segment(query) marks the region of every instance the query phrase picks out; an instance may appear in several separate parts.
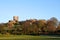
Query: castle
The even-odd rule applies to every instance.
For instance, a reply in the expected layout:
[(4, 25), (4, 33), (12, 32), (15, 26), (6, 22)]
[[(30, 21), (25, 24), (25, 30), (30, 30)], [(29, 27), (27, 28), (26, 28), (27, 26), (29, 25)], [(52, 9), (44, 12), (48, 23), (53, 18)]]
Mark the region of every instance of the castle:
[(13, 16), (13, 20), (9, 20), (8, 25), (9, 28), (13, 27), (16, 22), (17, 24), (19, 17), (17, 16)]

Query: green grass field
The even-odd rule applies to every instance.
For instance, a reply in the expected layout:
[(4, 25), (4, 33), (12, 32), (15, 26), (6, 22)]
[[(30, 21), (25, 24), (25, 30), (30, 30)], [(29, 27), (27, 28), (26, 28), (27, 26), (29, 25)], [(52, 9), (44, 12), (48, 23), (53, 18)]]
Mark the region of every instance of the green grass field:
[(44, 36), (42, 35), (38, 36), (26, 35), (0, 35), (0, 40), (60, 40), (60, 37), (55, 37), (57, 36), (53, 37), (55, 36)]

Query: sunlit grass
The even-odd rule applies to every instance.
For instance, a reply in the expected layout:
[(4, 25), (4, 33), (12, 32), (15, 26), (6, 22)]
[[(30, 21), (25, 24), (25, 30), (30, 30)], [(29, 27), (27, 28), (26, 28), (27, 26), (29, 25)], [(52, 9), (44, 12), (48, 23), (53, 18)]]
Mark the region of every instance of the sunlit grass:
[(41, 36), (43, 35), (38, 36), (26, 35), (0, 35), (0, 39), (3, 40), (51, 40), (49, 39), (54, 40), (60, 40), (60, 37), (56, 37), (48, 36)]

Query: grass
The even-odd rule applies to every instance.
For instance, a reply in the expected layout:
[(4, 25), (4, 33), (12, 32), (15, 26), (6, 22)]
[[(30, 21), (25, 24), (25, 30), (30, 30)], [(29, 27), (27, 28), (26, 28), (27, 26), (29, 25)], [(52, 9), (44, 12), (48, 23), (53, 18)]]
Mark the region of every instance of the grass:
[(0, 40), (60, 40), (60, 37), (48, 36), (44, 35), (46, 36), (42, 35), (38, 36), (26, 35), (0, 35)]

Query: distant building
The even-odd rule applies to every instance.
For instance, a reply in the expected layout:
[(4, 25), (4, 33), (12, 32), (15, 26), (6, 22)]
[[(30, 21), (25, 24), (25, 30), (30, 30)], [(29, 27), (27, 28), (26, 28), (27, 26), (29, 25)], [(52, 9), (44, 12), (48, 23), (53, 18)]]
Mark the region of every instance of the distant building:
[(13, 20), (9, 20), (8, 25), (9, 28), (12, 28), (13, 27), (15, 23), (17, 23), (19, 18), (17, 17), (19, 16), (13, 16)]
[(36, 19), (29, 19), (31, 20), (26, 20), (26, 22), (25, 23), (29, 25), (31, 25), (37, 21)]
[(13, 21), (18, 21), (19, 17), (17, 16), (13, 16)]
[(32, 23), (37, 21), (37, 19), (30, 19), (30, 20)]

